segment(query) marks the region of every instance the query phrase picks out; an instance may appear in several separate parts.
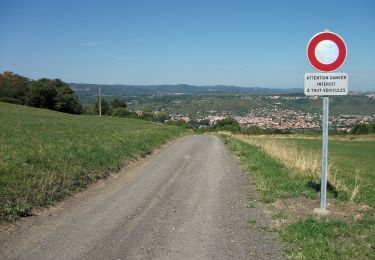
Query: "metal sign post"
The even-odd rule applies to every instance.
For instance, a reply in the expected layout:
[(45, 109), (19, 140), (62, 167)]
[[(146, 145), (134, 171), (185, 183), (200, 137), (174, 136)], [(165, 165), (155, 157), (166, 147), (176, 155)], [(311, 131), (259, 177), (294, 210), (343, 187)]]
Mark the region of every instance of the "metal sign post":
[(320, 209), (326, 209), (326, 198), (327, 182), (328, 160), (328, 132), (329, 124), (328, 126), (329, 108), (329, 97), (325, 96), (324, 98), (323, 96), (323, 119), (322, 126), (323, 124), (322, 143), (322, 166), (321, 187)]
[(322, 147), (322, 166), (320, 206), (321, 211), (326, 212), (326, 197), (328, 174), (328, 133), (329, 123), (328, 119), (329, 113), (329, 96), (347, 95), (348, 91), (348, 75), (345, 73), (329, 73), (339, 68), (344, 62), (346, 58), (347, 51), (345, 43), (339, 35), (326, 31), (317, 34), (312, 37), (307, 46), (306, 54), (310, 63), (314, 68), (324, 73), (306, 73), (304, 77), (304, 92), (306, 96), (323, 96)]
[(99, 115), (100, 117), (102, 115), (101, 110), (101, 91), (99, 86), (99, 90), (97, 91), (99, 91), (98, 96), (98, 101)]

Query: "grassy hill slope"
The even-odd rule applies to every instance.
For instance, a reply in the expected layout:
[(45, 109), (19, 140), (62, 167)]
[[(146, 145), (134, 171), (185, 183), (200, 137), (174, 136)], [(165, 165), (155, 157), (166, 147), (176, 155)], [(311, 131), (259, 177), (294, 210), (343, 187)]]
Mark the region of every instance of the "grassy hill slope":
[(183, 129), (132, 119), (91, 116), (77, 116), (39, 109), (3, 103), (0, 102), (0, 220), (13, 219), (20, 215), (27, 215), (30, 209), (36, 206), (45, 206), (85, 187), (91, 182), (106, 175), (110, 172), (116, 171), (130, 160), (149, 153), (154, 149), (170, 139), (183, 134)]

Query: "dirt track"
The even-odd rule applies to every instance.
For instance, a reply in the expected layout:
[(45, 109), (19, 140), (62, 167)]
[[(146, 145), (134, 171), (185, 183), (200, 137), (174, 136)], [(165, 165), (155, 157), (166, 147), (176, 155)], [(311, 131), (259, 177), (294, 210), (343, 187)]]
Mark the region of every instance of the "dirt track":
[[(256, 202), (254, 207), (246, 207), (249, 197), (256, 197), (247, 177), (240, 170), (237, 161), (228, 151), (220, 139), (214, 136), (196, 135), (182, 138), (162, 149), (140, 163), (126, 168), (119, 173), (94, 185), (84, 192), (59, 204), (55, 209), (50, 209), (37, 216), (22, 219), (14, 227), (0, 232), (0, 259), (282, 259), (281, 253), (274, 234), (261, 230), (258, 225), (266, 225), (268, 221), (262, 204)], [(256, 221), (257, 225), (250, 224)]]

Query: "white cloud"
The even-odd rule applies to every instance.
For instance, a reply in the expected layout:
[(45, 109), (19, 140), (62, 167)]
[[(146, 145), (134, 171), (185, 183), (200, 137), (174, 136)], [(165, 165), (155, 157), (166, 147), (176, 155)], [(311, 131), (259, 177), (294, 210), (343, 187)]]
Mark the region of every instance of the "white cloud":
[(118, 56), (117, 59), (120, 60), (132, 60), (132, 57), (128, 56)]
[(97, 42), (81, 42), (77, 44), (82, 47), (90, 47), (97, 46), (101, 45), (101, 43)]

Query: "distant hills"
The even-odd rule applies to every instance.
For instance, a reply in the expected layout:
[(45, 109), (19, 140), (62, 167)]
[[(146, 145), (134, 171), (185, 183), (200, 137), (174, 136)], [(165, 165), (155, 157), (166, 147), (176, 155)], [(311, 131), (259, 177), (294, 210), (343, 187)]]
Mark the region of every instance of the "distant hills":
[(303, 93), (303, 89), (294, 88), (292, 89), (276, 89), (257, 87), (244, 87), (220, 85), (210, 86), (196, 86), (184, 84), (172, 85), (140, 85), (136, 86), (132, 85), (110, 85), (92, 84), (70, 83), (71, 88), (73, 89), (80, 98), (83, 103), (89, 102), (91, 100), (97, 95), (99, 87), (101, 88), (101, 91), (104, 96), (113, 96), (122, 97), (141, 96), (164, 95), (179, 95), (216, 94), (278, 94), (299, 93)]
[[(175, 85), (138, 85), (140, 86), (129, 85), (83, 84), (70, 83), (71, 88), (73, 89), (83, 105), (93, 104), (97, 100), (98, 90), (100, 87), (102, 97), (108, 99), (119, 98), (126, 101), (129, 109), (133, 111), (139, 111), (147, 108), (156, 111), (164, 110), (171, 114), (174, 113), (204, 116), (212, 111), (219, 113), (230, 113), (238, 115), (246, 114), (257, 109), (268, 109), (276, 106), (280, 108), (313, 113), (320, 113), (322, 107), (321, 98), (313, 99), (305, 97), (303, 89), (296, 88), (290, 89), (282, 88), (276, 89), (256, 87), (244, 87), (220, 85), (212, 86), (196, 86), (183, 84)], [(351, 115), (374, 115), (375, 107), (374, 99), (367, 96), (363, 93), (352, 93), (347, 96), (339, 96), (330, 98), (330, 115), (337, 115), (342, 114)], [(254, 95), (257, 97), (251, 98), (244, 98), (243, 95)], [(267, 96), (287, 96), (275, 99)]]

